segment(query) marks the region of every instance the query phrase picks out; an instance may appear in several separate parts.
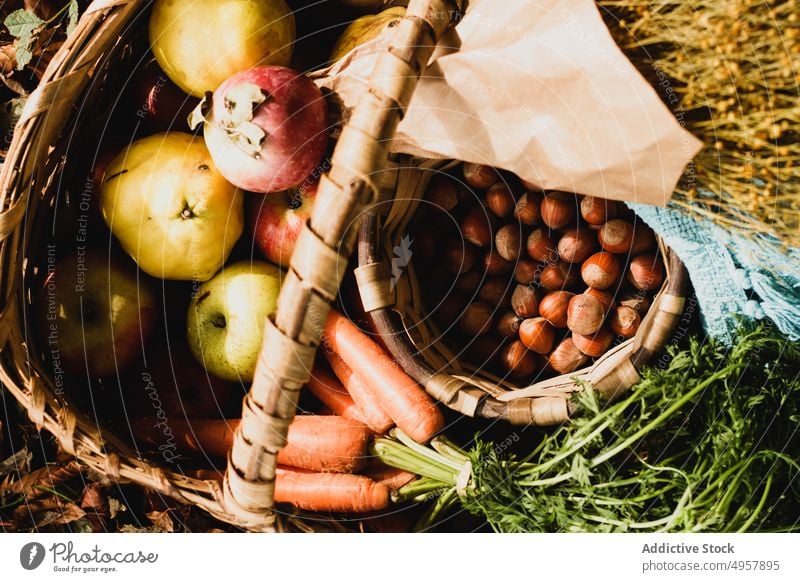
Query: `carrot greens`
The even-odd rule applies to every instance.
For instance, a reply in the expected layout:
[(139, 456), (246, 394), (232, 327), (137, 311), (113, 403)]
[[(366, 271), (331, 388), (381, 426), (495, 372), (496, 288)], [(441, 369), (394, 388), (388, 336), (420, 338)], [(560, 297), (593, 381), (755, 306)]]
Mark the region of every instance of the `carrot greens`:
[(574, 421), (555, 430), (523, 459), (500, 454), (494, 444), (477, 439), (467, 453), (439, 436), (428, 446), (418, 445), (403, 435), (375, 440), (374, 451), (386, 463), (424, 476), (400, 489), (394, 496), (400, 500), (439, 496), (418, 527), (423, 530), (459, 506), (486, 519), (493, 529), (506, 532), (555, 531), (607, 532), (634, 531), (730, 532), (735, 531), (800, 531), (800, 345), (759, 328), (741, 332), (733, 349), (693, 337), (685, 348), (671, 347), (663, 366), (646, 369), (641, 380), (621, 401), (602, 403), (590, 389), (575, 395), (580, 411)]

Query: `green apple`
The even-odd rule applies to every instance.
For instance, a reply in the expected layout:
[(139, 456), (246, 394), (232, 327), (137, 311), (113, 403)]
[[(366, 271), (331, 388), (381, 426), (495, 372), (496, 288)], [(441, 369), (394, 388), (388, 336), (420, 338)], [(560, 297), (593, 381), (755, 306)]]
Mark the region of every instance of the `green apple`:
[(354, 48), (378, 37), (386, 30), (395, 27), (405, 15), (406, 9), (401, 6), (388, 8), (377, 14), (366, 15), (356, 19), (345, 29), (333, 48), (330, 59), (332, 63), (337, 61)]
[(258, 66), (273, 65), (286, 66), (290, 62), (295, 35), (295, 23), (293, 14), (284, 0), (155, 0), (149, 22), (150, 44), (155, 57), (170, 79), (184, 91), (196, 97), (203, 97), (206, 92), (215, 90), (226, 79), (236, 73)]
[(224, 380), (246, 382), (252, 382), (261, 346), (266, 318), (275, 311), (282, 277), (281, 269), (271, 264), (257, 261), (241, 261), (228, 266), (213, 278), (201, 285), (193, 295), (189, 308), (187, 320), (187, 333), (189, 346), (195, 358), (212, 374)]
[(37, 314), (39, 337), (43, 351), (50, 355), (58, 388), (59, 368), (69, 374), (103, 377), (121, 372), (136, 360), (154, 325), (157, 311), (157, 302), (149, 280), (142, 277), (128, 260), (108, 256), (104, 251), (81, 248), (51, 267), (40, 291)]
[(169, 132), (154, 135), (135, 141), (112, 161), (105, 173), (100, 196), (101, 211), (107, 224), (124, 249), (147, 274), (163, 279), (206, 281), (221, 268), (243, 230), (244, 216), (242, 192), (225, 180), (214, 164), (202, 138), (179, 132)]

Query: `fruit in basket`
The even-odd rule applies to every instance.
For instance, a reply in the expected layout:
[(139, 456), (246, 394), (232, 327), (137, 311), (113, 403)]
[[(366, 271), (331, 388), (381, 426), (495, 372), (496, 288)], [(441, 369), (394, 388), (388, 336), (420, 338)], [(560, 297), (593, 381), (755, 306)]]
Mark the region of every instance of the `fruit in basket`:
[(167, 132), (137, 140), (117, 156), (106, 170), (101, 191), (101, 208), (105, 221), (125, 250), (146, 273), (162, 279), (194, 280), (205, 281), (221, 268), (243, 229), (243, 195), (218, 172), (201, 138), (178, 132)]
[(577, 349), (588, 356), (596, 358), (601, 356), (607, 351), (614, 339), (614, 334), (607, 327), (603, 327), (589, 335), (584, 335), (573, 332), (572, 339), (574, 344)]
[(381, 36), (384, 32), (396, 26), (404, 16), (406, 11), (405, 7), (395, 6), (382, 11), (377, 14), (369, 14), (356, 19), (345, 29), (335, 44), (330, 57), (331, 62), (339, 60), (354, 48)]
[[(496, 169), (478, 164), (462, 164), (463, 177), (473, 188), (488, 188), (483, 196), (464, 196), (450, 174), (440, 174), (426, 191), (427, 201), (440, 200), (450, 224), (459, 223), (462, 232), (442, 236), (441, 231), (447, 220), (421, 222), (417, 238), (443, 242), (429, 243), (428, 265), (436, 267), (427, 277), (426, 299), (436, 299), (435, 319), (448, 329), (446, 333), (468, 357), (488, 360), (480, 356), (491, 347), (496, 368), (521, 382), (534, 380), (528, 377), (540, 368), (544, 375), (567, 374), (606, 353), (615, 340), (633, 337), (647, 311), (650, 293), (662, 285), (664, 265), (656, 250), (655, 234), (624, 206), (612, 201), (561, 192), (527, 191), (516, 200)], [(462, 334), (452, 334), (454, 321), (458, 321)], [(495, 236), (487, 243), (490, 224)], [(468, 337), (477, 347), (464, 345)]]
[(498, 181), (499, 177), (495, 169), (489, 166), (480, 164), (467, 162), (463, 164), (463, 172), (464, 178), (468, 185), (474, 188), (488, 188)]
[(655, 254), (642, 254), (633, 258), (628, 267), (626, 277), (629, 282), (640, 291), (652, 291), (659, 288), (663, 281), (664, 276), (663, 267), (660, 257)]
[(197, 98), (189, 96), (173, 83), (153, 59), (135, 70), (129, 82), (129, 88), (124, 93), (120, 112), (134, 116), (139, 126), (140, 135), (147, 135), (177, 128), (184, 129), (187, 117), (199, 102)]
[(297, 239), (305, 223), (310, 216), (316, 196), (317, 182), (269, 196), (252, 197), (250, 204), (250, 230), (255, 244), (268, 260), (283, 267), (287, 267)]
[(605, 251), (601, 251), (588, 258), (581, 266), (581, 276), (586, 285), (592, 287), (603, 290), (613, 286), (619, 281), (622, 268), (618, 258), (614, 255)]
[(519, 327), (519, 337), (521, 341), (526, 348), (532, 351), (543, 355), (549, 353), (552, 349), (555, 339), (555, 329), (548, 321), (541, 317), (535, 317), (523, 321)]
[(221, 272), (198, 288), (190, 303), (187, 319), (187, 335), (190, 349), (195, 358), (212, 374), (224, 380), (246, 382), (252, 381), (261, 346), (263, 332), (266, 318), (275, 311), (282, 275), (279, 268), (269, 263), (256, 261), (241, 261), (225, 267)]
[(46, 278), (40, 291), (39, 338), (42, 346), (52, 357), (54, 367), (59, 366), (68, 373), (98, 377), (109, 376), (127, 368), (138, 358), (141, 347), (151, 333), (157, 309), (157, 302), (149, 281), (137, 273), (135, 268), (124, 259), (117, 258), (97, 249), (76, 251), (60, 260)]
[(538, 366), (538, 359), (536, 355), (525, 347), (520, 340), (512, 342), (502, 350), (500, 357), (503, 366), (510, 376), (520, 378), (532, 375), (536, 370)]
[(569, 224), (576, 218), (577, 212), (576, 207), (577, 203), (575, 199), (574, 195), (562, 192), (550, 192), (545, 195), (540, 207), (541, 217), (542, 221), (551, 229), (556, 229), (561, 228)]
[(325, 152), (328, 135), (326, 102), (319, 88), (308, 78), (290, 68), (274, 66), (262, 66), (240, 72), (230, 77), (192, 113), (190, 124), (193, 128), (204, 122), (204, 136), (206, 144), (220, 172), (233, 184), (245, 190), (262, 193), (274, 193), (298, 186), (311, 175), (318, 166)]
[(548, 361), (551, 368), (561, 374), (571, 373), (586, 364), (589, 360), (588, 356), (579, 350), (571, 337), (567, 337), (551, 352)]
[(584, 293), (573, 296), (568, 304), (567, 317), (567, 326), (574, 334), (591, 335), (597, 332), (601, 327), (605, 318), (606, 311), (603, 304), (600, 300), (592, 295)]
[(149, 21), (150, 44), (157, 61), (173, 82), (190, 95), (201, 97), (208, 91), (213, 91), (231, 75), (258, 65), (286, 65), (290, 62), (295, 35), (294, 16), (284, 0), (156, 0)]
[(559, 290), (550, 293), (544, 296), (539, 303), (539, 314), (552, 325), (557, 328), (566, 328), (568, 320), (568, 307), (575, 294), (567, 291)]

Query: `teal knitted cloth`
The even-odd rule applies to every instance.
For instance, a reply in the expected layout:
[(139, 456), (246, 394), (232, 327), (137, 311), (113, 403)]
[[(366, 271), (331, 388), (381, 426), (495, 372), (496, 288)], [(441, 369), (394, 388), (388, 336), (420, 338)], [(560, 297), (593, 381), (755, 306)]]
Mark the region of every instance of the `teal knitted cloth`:
[(711, 336), (727, 344), (732, 344), (737, 324), (737, 316), (749, 319), (769, 319), (791, 340), (800, 340), (800, 248), (784, 249), (775, 241), (764, 237), (751, 239), (735, 235), (705, 219), (692, 217), (676, 209), (655, 207), (639, 204), (628, 205), (676, 251), (686, 266), (695, 291), (706, 331)]

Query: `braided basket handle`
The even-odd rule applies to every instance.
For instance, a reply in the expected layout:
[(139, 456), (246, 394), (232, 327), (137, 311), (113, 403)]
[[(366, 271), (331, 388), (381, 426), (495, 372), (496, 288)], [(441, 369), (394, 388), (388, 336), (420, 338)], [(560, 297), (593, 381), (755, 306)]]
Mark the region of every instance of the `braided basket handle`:
[(271, 530), (274, 524), (273, 501), (278, 451), (285, 446), (288, 428), (295, 414), (299, 392), (308, 379), (330, 306), (336, 295), (356, 238), (363, 210), (376, 200), (379, 186), (372, 177), (385, 166), (388, 156), (387, 146), (440, 37), (455, 19), (461, 0), (411, 0), (404, 19), (394, 29), (390, 45), (378, 58), (366, 91), (359, 99), (335, 147), (329, 172), (321, 177), (312, 216), (300, 235), (278, 298), (276, 316), (267, 322), (253, 384), (244, 401), (241, 423), (236, 430), (223, 485), (223, 508), (252, 529)]

